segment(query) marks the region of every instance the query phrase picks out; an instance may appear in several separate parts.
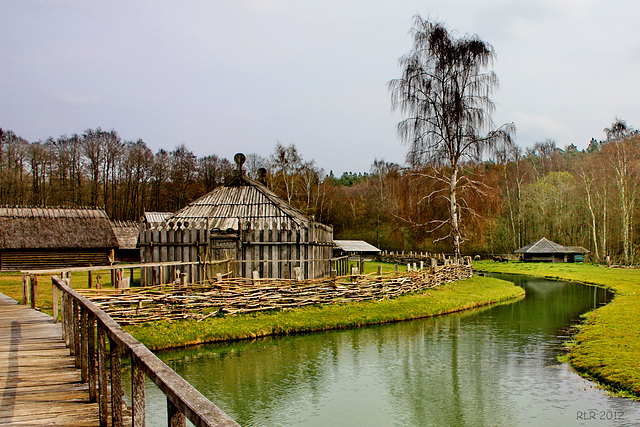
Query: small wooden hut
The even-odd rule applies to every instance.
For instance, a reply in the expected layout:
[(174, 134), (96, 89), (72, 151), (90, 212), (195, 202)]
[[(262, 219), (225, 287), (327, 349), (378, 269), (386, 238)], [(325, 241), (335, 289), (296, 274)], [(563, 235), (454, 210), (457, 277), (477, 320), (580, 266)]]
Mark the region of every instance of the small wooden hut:
[[(242, 167), (246, 157), (240, 153), (235, 156), (237, 167), (235, 175), (222, 186), (194, 201), (156, 226), (148, 226), (140, 233), (141, 262), (146, 263), (177, 261), (193, 263), (188, 269), (189, 280), (193, 282), (215, 279), (218, 273), (228, 276), (250, 278), (256, 274), (262, 278), (298, 278), (305, 279), (329, 276), (333, 244), (333, 231), (332, 227), (313, 221), (285, 202), (260, 182), (248, 178)], [(151, 284), (159, 279), (164, 281), (173, 280), (170, 273), (166, 271), (143, 269), (143, 283)]]
[(114, 259), (116, 262), (133, 263), (140, 263), (140, 253), (138, 245), (138, 242), (140, 227), (137, 222), (129, 221), (111, 221), (112, 228), (118, 244), (114, 254)]
[(577, 262), (583, 262), (585, 254), (589, 253), (588, 249), (578, 246), (564, 246), (551, 241), (543, 237), (539, 240), (515, 251), (516, 254), (519, 254), (521, 260), (527, 262), (546, 262), (559, 263), (566, 262), (570, 263)]
[(118, 244), (107, 215), (102, 209), (90, 208), (52, 208), (0, 207), (0, 270), (5, 271), (96, 265), (108, 265)]

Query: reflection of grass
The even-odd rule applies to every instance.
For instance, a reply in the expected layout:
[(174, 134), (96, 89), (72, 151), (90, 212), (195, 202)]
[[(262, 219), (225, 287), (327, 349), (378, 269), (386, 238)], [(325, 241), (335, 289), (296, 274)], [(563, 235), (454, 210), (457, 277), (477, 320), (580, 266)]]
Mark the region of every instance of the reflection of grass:
[[(19, 302), (22, 302), (22, 277), (20, 272), (2, 272), (0, 275), (0, 292), (10, 297)], [(38, 275), (37, 299), (36, 297), (37, 308), (48, 314), (52, 314), (52, 292), (51, 275)], [(71, 274), (71, 286), (75, 289), (85, 289), (88, 285), (88, 273), (84, 272), (75, 272)], [(103, 288), (114, 288), (111, 284), (111, 272), (106, 270), (104, 271), (93, 271), (93, 286), (95, 287), (97, 276), (100, 275)], [(139, 282), (139, 269), (134, 269), (134, 285)], [(130, 270), (125, 270), (125, 277), (130, 277)], [(56, 275), (60, 277), (60, 273)]]
[(576, 371), (597, 381), (608, 388), (640, 399), (640, 269), (615, 269), (586, 264), (514, 263), (496, 263), (488, 261), (474, 263), (475, 269), (485, 271), (524, 274), (566, 280), (576, 281), (604, 286), (614, 291), (616, 295), (611, 303), (594, 311), (587, 316), (587, 321), (575, 338), (567, 359)]
[(404, 295), (396, 298), (373, 302), (347, 303), (249, 315), (230, 316), (219, 318), (208, 318), (201, 322), (190, 320), (174, 322), (157, 322), (125, 328), (133, 335), (151, 349), (160, 349), (209, 342), (243, 339), (274, 335), (284, 335), (296, 333), (349, 328), (433, 316), (472, 308), (513, 299), (523, 295), (525, 291), (508, 282), (490, 278), (474, 277), (467, 280), (451, 283), (422, 292)]

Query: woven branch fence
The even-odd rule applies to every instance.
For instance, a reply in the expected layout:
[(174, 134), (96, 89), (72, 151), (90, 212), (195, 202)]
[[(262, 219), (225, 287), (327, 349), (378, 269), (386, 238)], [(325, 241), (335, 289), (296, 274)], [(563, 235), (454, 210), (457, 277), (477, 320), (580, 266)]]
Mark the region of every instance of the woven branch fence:
[(296, 308), (311, 305), (330, 304), (352, 301), (369, 301), (395, 297), (406, 293), (420, 291), (446, 283), (471, 277), (473, 273), (470, 264), (452, 264), (429, 269), (387, 275), (347, 276), (301, 281), (291, 281), (267, 279), (233, 279), (209, 283), (198, 283), (185, 286), (178, 284), (126, 289), (104, 290), (87, 289), (78, 291), (95, 303), (121, 325), (137, 324), (158, 320), (196, 319), (200, 321), (211, 316)]

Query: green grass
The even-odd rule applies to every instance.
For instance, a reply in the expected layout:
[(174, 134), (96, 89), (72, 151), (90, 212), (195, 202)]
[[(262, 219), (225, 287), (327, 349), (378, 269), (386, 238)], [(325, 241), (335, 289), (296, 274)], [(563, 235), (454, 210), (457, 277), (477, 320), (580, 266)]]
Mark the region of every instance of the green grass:
[[(20, 272), (2, 272), (0, 275), (0, 292), (10, 297), (19, 302), (22, 302), (22, 277)], [(51, 275), (39, 275), (37, 290), (36, 307), (43, 312), (52, 315), (52, 290)], [(86, 289), (88, 286), (88, 272), (75, 272), (71, 274), (71, 285), (73, 289)], [(97, 279), (97, 275), (101, 275), (101, 282), (104, 288), (112, 288), (110, 271), (101, 271), (93, 272), (93, 284), (94, 288)], [(133, 281), (134, 285), (139, 282), (139, 269), (134, 269), (134, 277)], [(126, 278), (130, 276), (130, 271), (126, 269), (125, 274)], [(62, 277), (58, 273), (57, 277)]]
[(201, 322), (190, 320), (171, 322), (156, 322), (126, 327), (125, 329), (151, 349), (155, 350), (211, 342), (245, 339), (273, 335), (285, 335), (298, 333), (350, 328), (434, 316), (507, 301), (524, 296), (524, 290), (509, 282), (485, 277), (473, 277), (469, 279), (447, 284), (422, 292), (409, 294), (376, 302), (349, 303), (312, 307), (267, 313), (209, 318)]
[(572, 341), (567, 359), (571, 366), (579, 373), (593, 379), (608, 389), (636, 398), (640, 398), (640, 269), (630, 268), (610, 268), (588, 264), (559, 264), (537, 263), (495, 263), (491, 261), (474, 262), (474, 268), (481, 271), (523, 274), (594, 284), (608, 288), (615, 292), (615, 297), (611, 303), (588, 314), (585, 323)]

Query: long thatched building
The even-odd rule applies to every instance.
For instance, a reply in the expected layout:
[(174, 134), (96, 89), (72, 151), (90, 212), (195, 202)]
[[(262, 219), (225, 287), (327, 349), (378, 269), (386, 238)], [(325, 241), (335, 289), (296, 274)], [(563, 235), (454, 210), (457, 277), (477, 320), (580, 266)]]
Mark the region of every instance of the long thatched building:
[[(197, 263), (188, 268), (189, 280), (193, 282), (215, 278), (217, 273), (238, 277), (252, 278), (255, 271), (262, 278), (317, 278), (329, 275), (333, 244), (333, 228), (314, 221), (282, 200), (262, 183), (248, 178), (242, 167), (246, 157), (240, 153), (235, 156), (237, 166), (236, 175), (226, 183), (191, 203), (181, 210), (165, 219), (160, 225), (149, 226), (140, 233), (141, 262), (151, 263), (177, 261)], [(171, 279), (170, 273), (151, 270), (144, 273), (143, 282), (149, 284), (158, 280), (161, 273), (163, 282)]]
[(0, 270), (6, 271), (96, 265), (108, 265), (115, 249), (119, 247), (107, 214), (102, 209), (88, 208), (73, 208), (69, 209), (53, 208), (0, 207)]

